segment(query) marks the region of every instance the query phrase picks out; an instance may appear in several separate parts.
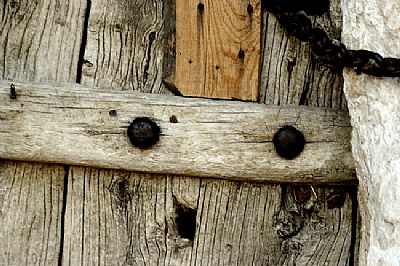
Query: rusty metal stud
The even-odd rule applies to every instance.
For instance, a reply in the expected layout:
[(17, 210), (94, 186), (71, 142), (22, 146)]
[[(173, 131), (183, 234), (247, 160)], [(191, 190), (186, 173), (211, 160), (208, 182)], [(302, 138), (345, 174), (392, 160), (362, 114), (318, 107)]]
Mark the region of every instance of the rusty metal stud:
[(128, 128), (128, 134), (130, 142), (135, 146), (142, 149), (150, 148), (150, 147), (158, 142), (160, 133), (161, 133), (159, 126), (153, 121), (147, 117), (136, 117), (133, 121)]
[(275, 147), (277, 154), (286, 159), (293, 159), (299, 155), (303, 151), (305, 143), (304, 135), (298, 130), (294, 127), (290, 125), (286, 125), (279, 129), (275, 134), (273, 138), (273, 143)]
[(110, 109), (109, 114), (111, 117), (116, 117), (117, 115), (117, 111), (115, 110), (111, 110)]
[(178, 120), (176, 116), (174, 115), (173, 114), (170, 118), (170, 123), (178, 123)]
[(311, 189), (308, 187), (298, 186), (300, 187), (295, 187), (293, 190), (294, 198), (296, 202), (300, 203), (304, 203), (311, 199)]

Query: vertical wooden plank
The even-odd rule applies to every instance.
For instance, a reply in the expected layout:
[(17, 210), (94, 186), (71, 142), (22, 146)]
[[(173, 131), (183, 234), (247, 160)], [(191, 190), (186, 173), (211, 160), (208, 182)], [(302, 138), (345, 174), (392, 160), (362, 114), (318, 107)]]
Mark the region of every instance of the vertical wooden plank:
[(154, 175), (139, 174), (79, 167), (72, 167), (69, 176), (68, 194), (65, 227), (65, 238), (63, 264), (68, 265), (114, 265), (118, 264), (135, 265), (160, 265), (165, 263), (167, 223), (166, 214), (167, 206), (166, 197), (166, 178)]
[(163, 37), (163, 27), (164, 21), (162, 0), (141, 0), (129, 1), (113, 0), (109, 1), (100, 0), (91, 2), (87, 33), (87, 38), (82, 69), (81, 84), (120, 89), (131, 89), (146, 92), (158, 93), (163, 91), (162, 80)]
[(175, 86), (184, 96), (197, 96), (213, 98), (238, 99), (254, 101), (258, 99), (261, 23), (261, 1), (252, 0), (248, 1), (231, 1), (191, 0), (187, 1), (176, 0), (176, 61)]
[[(166, 197), (167, 179), (155, 176), (115, 171), (100, 170), (91, 168), (71, 167), (68, 183), (68, 195), (65, 219), (65, 238), (62, 264), (73, 265), (95, 264), (108, 265), (120, 264), (129, 265), (164, 265), (166, 260), (167, 224), (173, 224), (174, 217), (166, 215), (166, 209), (173, 207), (173, 200)], [(109, 1), (102, 0), (91, 2), (88, 22), (87, 37), (82, 68), (81, 83), (114, 89), (132, 89), (144, 92), (160, 93), (165, 91), (162, 82), (162, 68), (164, 29), (164, 6), (161, 0), (144, 1), (146, 0), (128, 1), (115, 0)]]
[[(263, 28), (261, 67), (260, 101), (267, 104), (276, 105), (304, 105), (346, 110), (347, 106), (343, 91), (343, 78), (341, 72), (325, 64), (312, 52), (309, 44), (300, 42), (297, 38), (287, 33), (280, 25), (275, 16), (264, 11)], [(330, 37), (340, 39), (342, 22), (342, 16), (340, 4), (340, 0), (330, 0), (330, 12), (322, 16), (312, 17), (313, 27), (320, 27), (327, 31)]]
[(297, 203), (294, 198), (292, 189), (282, 191), (280, 185), (258, 184), (252, 184), (244, 182), (223, 182), (215, 180), (203, 180), (201, 184), (197, 214), (198, 227), (191, 257), (190, 265), (214, 265), (219, 263), (224, 265), (350, 265), (349, 260), (352, 255), (351, 243), (352, 215), (351, 201), (348, 195), (343, 206), (329, 209), (328, 199), (334, 189), (316, 188), (317, 200), (311, 209), (309, 202)]
[[(302, 43), (297, 39), (286, 32), (279, 24), (275, 16), (264, 11), (262, 45), (260, 101), (267, 104), (280, 105), (303, 105), (347, 110), (347, 104), (343, 90), (343, 78), (341, 72), (327, 65), (317, 56), (313, 54), (308, 43)], [(292, 254), (287, 258), (288, 266), (300, 261), (300, 264), (321, 265), (324, 258), (327, 264), (331, 263), (335, 265), (358, 265), (359, 243), (359, 232), (360, 228), (356, 226), (359, 221), (357, 203), (347, 199), (345, 204), (340, 210), (340, 215), (346, 220), (335, 219), (333, 224), (329, 216), (319, 215), (322, 223), (327, 221), (346, 242), (343, 243), (350, 253), (346, 258), (339, 252), (340, 244), (324, 237), (319, 234), (311, 235), (312, 229), (307, 229), (312, 237), (307, 241), (294, 238), (290, 243), (298, 243), (305, 246), (304, 255), (300, 254), (296, 256)], [(330, 37), (340, 39), (342, 26), (341, 0), (331, 0), (329, 13), (320, 16), (312, 17), (313, 26), (323, 28)], [(320, 262), (312, 253), (315, 248), (330, 249), (332, 259), (328, 263), (327, 251), (318, 253)], [(318, 188), (317, 194), (323, 196), (329, 192), (329, 188)], [(344, 226), (340, 229), (333, 227), (339, 223)], [(322, 240), (321, 245), (318, 247), (314, 244)], [(352, 187), (343, 187), (343, 189), (351, 191)], [(352, 198), (356, 201), (353, 191), (349, 194), (353, 193)], [(340, 264), (334, 264), (337, 260)]]
[[(20, 1), (4, 1), (0, 6), (2, 17), (0, 21), (0, 78), (16, 81), (48, 81), (75, 82), (77, 78), (77, 72), (86, 5), (84, 1), (58, 1), (43, 0), (31, 1), (24, 0)], [(2, 183), (1, 208), (0, 246), (1, 254), (0, 265), (56, 265), (59, 259), (62, 245), (62, 211), (65, 173), (63, 167), (12, 162), (5, 162), (0, 165), (0, 178)]]
[(0, 78), (18, 81), (54, 81), (75, 82), (77, 74), (80, 47), (86, 4), (82, 1), (55, 1), (45, 0), (31, 1), (24, 0), (20, 1), (4, 1), (0, 6), (0, 13), (3, 17), (0, 21)]
[[(291, 187), (282, 192), (280, 185), (260, 184), (171, 176), (163, 176), (85, 168), (81, 167), (74, 167), (70, 169), (65, 227), (65, 239), (63, 263), (69, 265), (95, 264), (100, 265), (117, 264), (140, 265), (268, 265), (347, 265), (351, 254), (351, 232), (352, 228), (351, 201), (348, 194), (343, 207), (329, 208), (328, 198), (335, 189), (315, 188), (317, 199), (312, 207), (309, 202), (296, 203)], [(183, 221), (184, 226), (193, 222), (193, 239), (183, 236), (180, 229)], [(182, 207), (195, 211), (195, 219), (191, 220), (180, 216), (178, 209)]]
[[(284, 190), (286, 194), (280, 208), (277, 218), (277, 226), (278, 232), (283, 240), (280, 260), (285, 262), (284, 265), (355, 265), (350, 261), (353, 255), (352, 236), (353, 225), (352, 210), (352, 203), (353, 191), (340, 188), (318, 187), (312, 188), (306, 185), (304, 188), (311, 189), (311, 198), (303, 202), (295, 201), (302, 198), (294, 196), (296, 187), (289, 186)], [(337, 193), (339, 191), (344, 194)]]
[(60, 253), (61, 222), (63, 202), (63, 179), (66, 174), (64, 167), (39, 164), (8, 162), (0, 162), (0, 222), (1, 226), (0, 233), (0, 265), (57, 265)]

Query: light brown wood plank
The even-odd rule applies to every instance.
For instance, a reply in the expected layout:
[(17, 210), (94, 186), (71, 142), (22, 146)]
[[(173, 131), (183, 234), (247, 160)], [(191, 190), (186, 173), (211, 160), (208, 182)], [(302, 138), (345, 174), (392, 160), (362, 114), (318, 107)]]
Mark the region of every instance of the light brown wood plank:
[(51, 166), (43, 164), (27, 163), (21, 163), (0, 161), (0, 222), (1, 226), (0, 233), (0, 265), (57, 265), (60, 253), (61, 219), (63, 196), (64, 177), (66, 173), (63, 166)]
[[(192, 178), (177, 176), (164, 176), (74, 167), (70, 170), (65, 228), (66, 236), (63, 264), (81, 264), (176, 265), (320, 265), (347, 265), (351, 252), (351, 201), (347, 191), (343, 208), (327, 209), (327, 198), (335, 188), (314, 188), (318, 198), (310, 212), (305, 209), (306, 203), (296, 203), (291, 186), (282, 193), (281, 186), (277, 185)], [(179, 204), (196, 212), (194, 241), (180, 236), (177, 208)], [(297, 233), (283, 238), (278, 230), (292, 228), (281, 224), (293, 222), (293, 214), (301, 225)]]
[[(346, 110), (347, 106), (343, 91), (343, 78), (340, 72), (333, 69), (322, 62), (318, 56), (314, 55), (308, 43), (302, 43), (295, 37), (287, 33), (279, 24), (275, 16), (265, 11), (263, 23), (263, 37), (261, 63), (261, 72), (260, 101), (267, 104), (280, 105), (286, 105), (290, 104), (299, 105), (304, 105)], [(320, 27), (327, 31), (330, 37), (340, 40), (342, 21), (342, 16), (340, 4), (340, 0), (332, 0), (330, 3), (330, 12), (321, 16), (317, 16), (311, 17), (314, 27)]]
[(24, 0), (20, 1), (4, 1), (0, 6), (0, 13), (3, 19), (0, 22), (0, 78), (17, 81), (55, 81), (74, 82), (76, 81), (81, 40), (85, 10), (86, 6), (85, 1), (55, 1), (45, 0), (31, 1)]
[(82, 66), (82, 75), (81, 84), (119, 89), (131, 89), (140, 91), (157, 93), (164, 90), (161, 79), (162, 73), (163, 41), (164, 35), (163, 31), (164, 19), (163, 9), (164, 5), (162, 0), (138, 0), (132, 1), (110, 0), (91, 1), (91, 6), (88, 27), (87, 41), (84, 56), (85, 61)]
[[(4, 104), (1, 109), (0, 157), (17, 160), (30, 160), (169, 174), (176, 174), (245, 180), (283, 182), (307, 182), (326, 183), (338, 181), (355, 181), (353, 163), (350, 151), (349, 137), (351, 128), (346, 113), (317, 108), (268, 106), (252, 103), (206, 100), (137, 93), (130, 91), (120, 91), (112, 92), (70, 84), (28, 84), (16, 83), (17, 93), (17, 100), (10, 99), (8, 94), (10, 82), (0, 82), (0, 99)], [(304, 133), (307, 143), (302, 154), (294, 160), (288, 160), (278, 157), (272, 143), (273, 134), (284, 124), (294, 124)], [(133, 119), (140, 116), (152, 117), (161, 127), (162, 133), (159, 143), (149, 150), (141, 150), (132, 146), (128, 141), (127, 128)], [(179, 123), (171, 123), (170, 118), (174, 114), (177, 118)], [(117, 110), (117, 116), (113, 117), (109, 115), (109, 110)]]
[[(256, 101), (258, 98), (261, 26), (261, 1), (252, 0), (248, 1), (214, 1), (208, 0), (200, 2), (196, 0), (185, 1), (180, 0), (176, 2), (176, 61), (175, 86), (184, 96), (200, 96), (210, 98), (239, 99)], [(247, 11), (250, 5), (253, 12)]]

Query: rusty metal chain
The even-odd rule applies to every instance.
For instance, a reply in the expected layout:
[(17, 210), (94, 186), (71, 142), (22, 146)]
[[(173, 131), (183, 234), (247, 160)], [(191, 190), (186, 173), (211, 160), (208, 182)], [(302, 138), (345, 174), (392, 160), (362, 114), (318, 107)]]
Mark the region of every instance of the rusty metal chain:
[(383, 57), (379, 54), (375, 52), (367, 50), (353, 50), (347, 49), (345, 45), (338, 40), (329, 38), (326, 32), (322, 29), (313, 27), (310, 19), (305, 15), (298, 13), (302, 9), (293, 10), (289, 10), (279, 6), (267, 0), (263, 3), (268, 12), (275, 14), (278, 20), (283, 27), (301, 41), (310, 43), (312, 50), (316, 55), (321, 56), (322, 60), (339, 69), (346, 67), (354, 69), (357, 74), (362, 73), (378, 77), (400, 77), (400, 58)]

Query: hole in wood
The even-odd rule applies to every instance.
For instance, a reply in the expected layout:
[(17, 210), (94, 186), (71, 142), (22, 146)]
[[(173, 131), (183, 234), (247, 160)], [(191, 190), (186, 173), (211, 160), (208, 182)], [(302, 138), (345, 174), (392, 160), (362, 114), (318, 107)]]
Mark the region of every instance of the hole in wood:
[(254, 11), (253, 6), (250, 4), (248, 4), (247, 8), (247, 12), (250, 14), (252, 14)]
[(238, 53), (238, 58), (240, 59), (244, 59), (245, 55), (245, 53), (241, 48)]
[(346, 193), (342, 192), (336, 192), (329, 194), (327, 197), (327, 205), (328, 209), (338, 208), (342, 208), (346, 200)]
[(194, 241), (194, 239), (196, 228), (196, 219), (197, 211), (194, 209), (189, 208), (183, 205), (176, 202), (176, 212), (177, 214), (176, 221), (178, 229), (178, 234), (179, 234), (181, 238), (185, 238)]
[(203, 3), (199, 3), (197, 7), (200, 14), (203, 14), (204, 10), (204, 4)]
[(117, 111), (115, 110), (111, 110), (110, 109), (109, 114), (111, 117), (116, 117), (117, 115)]

